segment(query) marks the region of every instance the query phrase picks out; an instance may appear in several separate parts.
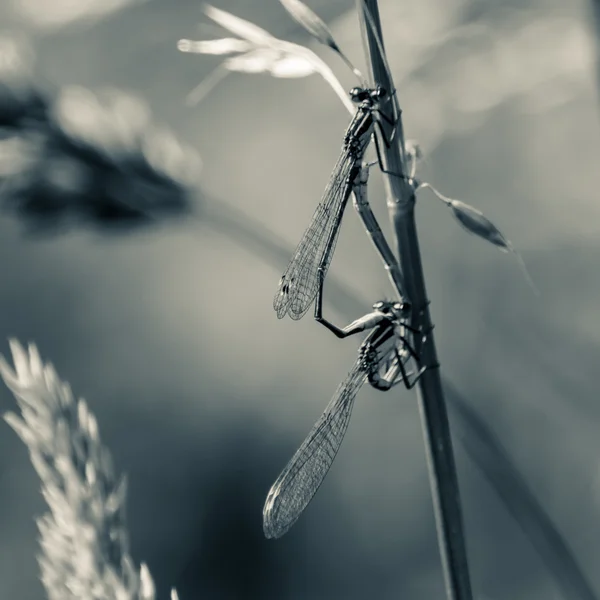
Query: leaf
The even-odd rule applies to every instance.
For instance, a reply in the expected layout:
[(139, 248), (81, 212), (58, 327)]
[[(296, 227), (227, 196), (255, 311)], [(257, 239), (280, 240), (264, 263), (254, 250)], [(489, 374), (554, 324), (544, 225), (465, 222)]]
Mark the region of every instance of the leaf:
[(286, 55), (275, 62), (269, 70), (272, 76), (280, 78), (299, 78), (308, 76), (315, 73), (316, 71), (314, 64), (310, 61), (302, 57), (290, 55)]
[(276, 61), (280, 58), (281, 54), (274, 50), (267, 48), (261, 48), (239, 56), (233, 57), (225, 61), (222, 65), (231, 71), (250, 73), (258, 73), (270, 71)]
[(270, 46), (278, 41), (265, 30), (252, 23), (212, 6), (207, 4), (205, 7), (205, 14), (224, 28), (244, 39), (255, 44), (263, 46)]
[(186, 39), (182, 39), (178, 41), (177, 47), (180, 52), (189, 53), (221, 55), (230, 54), (240, 52), (247, 52), (253, 47), (249, 42), (235, 38), (223, 38), (221, 39), (202, 41), (197, 41)]
[(334, 39), (331, 31), (320, 17), (315, 13), (305, 4), (299, 0), (279, 0), (283, 6), (292, 17), (296, 21), (308, 32), (319, 41), (323, 44), (328, 46), (336, 52), (341, 54), (341, 51)]

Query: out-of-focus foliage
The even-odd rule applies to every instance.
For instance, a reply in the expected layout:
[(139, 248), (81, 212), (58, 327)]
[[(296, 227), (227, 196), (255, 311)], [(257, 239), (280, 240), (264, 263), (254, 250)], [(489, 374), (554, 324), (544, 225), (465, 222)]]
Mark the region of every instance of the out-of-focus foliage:
[(205, 5), (205, 15), (239, 38), (226, 38), (203, 41), (180, 39), (177, 46), (180, 52), (221, 55), (235, 55), (227, 59), (188, 95), (188, 104), (195, 104), (205, 97), (207, 93), (230, 71), (256, 74), (265, 72), (277, 78), (301, 78), (318, 72), (332, 88), (350, 113), (354, 113), (354, 106), (347, 94), (327, 64), (309, 49), (303, 46), (275, 38), (268, 32), (255, 24), (209, 5)]
[(92, 90), (75, 86), (64, 87), (54, 95), (42, 93), (23, 72), (14, 69), (0, 74), (0, 204), (2, 209), (18, 215), (30, 228), (52, 230), (75, 221), (102, 229), (112, 226), (128, 227), (155, 222), (167, 217), (188, 214), (192, 208), (193, 183), (197, 183), (202, 161), (195, 150), (181, 144), (169, 130), (152, 122), (150, 108), (143, 100), (117, 89)]
[[(69, 385), (60, 380), (52, 365), (43, 363), (36, 347), (31, 344), (27, 350), (18, 342), (12, 339), (11, 348), (15, 365), (13, 369), (0, 355), (0, 375), (18, 401), (19, 415), (11, 411), (4, 418), (27, 446), (34, 467), (42, 483), (42, 493), (50, 509), (37, 523), (40, 533), (41, 552), (39, 558), (41, 578), (49, 600), (156, 600), (155, 587), (149, 569), (143, 563), (138, 571), (129, 552), (129, 537), (125, 515), (126, 479), (116, 476), (111, 454), (101, 441), (97, 422), (84, 400), (74, 398)], [(177, 600), (177, 593), (172, 589), (171, 600)]]
[(82, 0), (78, 1), (68, 0), (53, 0), (49, 2), (42, 0), (7, 0), (14, 17), (38, 29), (52, 31), (67, 26), (77, 24), (92, 24), (102, 18), (134, 5), (139, 4), (146, 0)]
[[(35, 57), (33, 50), (24, 36), (19, 35), (14, 32), (3, 32), (0, 36), (0, 134), (8, 135), (15, 129), (23, 127), (32, 122), (44, 121), (47, 117), (48, 101), (44, 94), (33, 86), (31, 82), (31, 73)], [(0, 154), (0, 176), (6, 168), (4, 154)]]

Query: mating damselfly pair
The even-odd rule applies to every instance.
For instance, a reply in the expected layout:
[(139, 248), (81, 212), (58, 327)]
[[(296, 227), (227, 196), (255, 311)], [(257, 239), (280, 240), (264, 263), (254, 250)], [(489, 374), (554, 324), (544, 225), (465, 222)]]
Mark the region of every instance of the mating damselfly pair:
[[(334, 168), (322, 198), (280, 281), (273, 305), (278, 317), (283, 318), (286, 314), (296, 320), (301, 319), (315, 301), (314, 318), (341, 339), (365, 331), (371, 331), (360, 346), (357, 361), (300, 447), (270, 489), (263, 511), (263, 529), (267, 538), (278, 538), (285, 534), (300, 516), (322, 483), (338, 451), (347, 430), (355, 398), (362, 385), (367, 382), (376, 389), (385, 391), (400, 383), (410, 390), (428, 367), (421, 365), (419, 350), (428, 332), (421, 330), (405, 292), (403, 278), (399, 265), (382, 232), (367, 200), (367, 184), (370, 167), (377, 163), (384, 172), (379, 139), (387, 146), (392, 143), (399, 116), (395, 93), (378, 86), (370, 88), (365, 81), (350, 91), (350, 97), (356, 105), (356, 111), (345, 133), (341, 154)], [(323, 317), (322, 311), (324, 284), (341, 228), (342, 217), (351, 194), (354, 196), (354, 205), (389, 274), (398, 297), (395, 301), (380, 301), (374, 304), (372, 311), (341, 329)], [(364, 159), (372, 139), (375, 145), (377, 160), (369, 165)], [(390, 119), (381, 109), (382, 102), (392, 102), (394, 119)], [(392, 128), (392, 136), (385, 136), (384, 121)]]
[[(273, 306), (279, 318), (301, 319), (316, 299), (314, 317), (340, 338), (363, 331), (370, 331), (360, 348), (358, 360), (305, 441), (270, 490), (263, 512), (265, 535), (279, 538), (295, 522), (321, 484), (337, 452), (347, 427), (353, 402), (359, 388), (366, 380), (377, 389), (386, 390), (401, 382), (410, 389), (427, 370), (438, 367), (431, 329), (411, 211), (417, 189), (428, 188), (446, 205), (463, 228), (506, 252), (516, 255), (531, 286), (537, 292), (522, 259), (511, 243), (482, 212), (461, 201), (444, 196), (429, 184), (415, 180), (419, 149), (415, 146), (407, 152), (396, 94), (376, 23), (365, 0), (357, 0), (366, 23), (370, 54), (377, 48), (373, 65), (383, 85), (370, 85), (342, 52), (326, 25), (300, 0), (280, 0), (289, 13), (314, 37), (335, 51), (359, 78), (360, 86), (350, 90), (350, 102), (332, 72), (318, 56), (306, 48), (275, 38), (259, 27), (213, 7), (205, 7), (208, 16), (238, 37), (202, 42), (180, 40), (180, 50), (212, 54), (238, 54), (224, 63), (226, 70), (246, 72), (268, 72), (277, 77), (294, 77), (319, 72), (338, 94), (353, 115), (345, 134), (341, 153), (322, 198), (280, 281)], [(356, 209), (387, 270), (397, 296), (395, 301), (380, 301), (373, 305), (373, 311), (342, 329), (327, 321), (322, 314), (323, 288), (339, 235), (344, 211), (351, 195)], [(407, 273), (417, 304), (412, 306), (406, 290), (402, 271), (381, 230), (367, 199), (368, 170), (376, 163), (387, 176), (398, 206), (390, 205), (396, 226), (406, 215), (407, 237), (403, 238), (402, 227), (396, 227)], [(369, 163), (365, 158), (373, 139), (378, 160)], [(210, 86), (201, 85), (197, 88), (209, 89), (221, 76), (209, 78)], [(450, 435), (444, 430), (440, 434), (446, 439)], [(406, 200), (400, 210), (400, 199)]]

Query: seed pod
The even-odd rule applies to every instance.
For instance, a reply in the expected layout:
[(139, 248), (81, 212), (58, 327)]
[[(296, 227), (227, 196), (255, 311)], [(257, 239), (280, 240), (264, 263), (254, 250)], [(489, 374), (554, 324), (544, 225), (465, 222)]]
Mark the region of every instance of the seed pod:
[(511, 253), (515, 255), (525, 276), (536, 295), (540, 294), (529, 273), (524, 261), (520, 254), (506, 237), (502, 233), (482, 212), (468, 204), (458, 200), (446, 197), (435, 189), (430, 184), (417, 182), (414, 189), (427, 187), (443, 202), (452, 210), (454, 216), (464, 228), (471, 233), (493, 244), (503, 252), (507, 253)]
[(467, 231), (488, 241), (498, 247), (501, 251), (506, 252), (512, 251), (512, 245), (492, 222), (484, 216), (482, 212), (467, 204), (461, 201), (452, 199), (447, 204), (451, 209), (454, 215), (459, 222)]

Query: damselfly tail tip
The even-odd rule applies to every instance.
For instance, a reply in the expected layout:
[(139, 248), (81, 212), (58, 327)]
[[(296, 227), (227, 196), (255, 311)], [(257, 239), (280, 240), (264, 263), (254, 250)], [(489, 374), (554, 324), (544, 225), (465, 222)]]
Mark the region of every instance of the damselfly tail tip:
[(281, 532), (276, 528), (272, 522), (265, 520), (263, 522), (263, 532), (266, 539), (278, 539), (286, 532)]
[(266, 539), (277, 539), (284, 535), (288, 528), (282, 528), (276, 518), (276, 509), (275, 504), (277, 497), (277, 491), (272, 488), (269, 491), (263, 510), (263, 532)]

